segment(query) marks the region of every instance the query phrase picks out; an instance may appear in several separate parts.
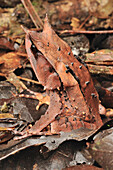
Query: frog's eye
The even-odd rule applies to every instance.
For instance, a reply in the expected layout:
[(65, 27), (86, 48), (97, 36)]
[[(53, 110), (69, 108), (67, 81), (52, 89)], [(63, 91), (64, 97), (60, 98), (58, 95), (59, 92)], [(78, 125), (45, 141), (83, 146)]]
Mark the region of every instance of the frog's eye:
[(49, 47), (49, 42), (47, 42), (47, 46)]
[(70, 53), (72, 52), (68, 52), (68, 55), (72, 54)]

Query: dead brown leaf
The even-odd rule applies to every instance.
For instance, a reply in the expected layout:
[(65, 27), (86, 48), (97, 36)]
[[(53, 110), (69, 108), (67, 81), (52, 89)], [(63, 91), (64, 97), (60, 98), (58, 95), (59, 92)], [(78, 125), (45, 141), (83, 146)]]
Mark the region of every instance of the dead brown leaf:
[(96, 0), (85, 0), (85, 2), (89, 9), (92, 14), (93, 12), (93, 16), (94, 15), (98, 18), (108, 18), (108, 17), (113, 11), (113, 7), (112, 9), (113, 5), (113, 1), (111, 0), (105, 0), (107, 1), (103, 0), (100, 1)]
[(85, 61), (87, 64), (90, 72), (94, 74), (100, 74), (109, 75), (113, 75), (113, 50), (106, 49), (102, 49), (104, 50), (95, 51), (92, 53), (87, 53), (86, 56), (86, 61)]
[(4, 75), (14, 71), (16, 68), (17, 70), (17, 68), (22, 66), (22, 63), (24, 63), (24, 59), (22, 58), (18, 55), (17, 54), (16, 52), (10, 52), (8, 53), (7, 53), (1, 56), (0, 59), (0, 63), (2, 63), (2, 65), (0, 65), (0, 73), (4, 74)]
[(68, 168), (62, 169), (65, 170), (105, 170), (103, 168), (99, 168), (95, 166), (89, 165), (75, 165), (77, 166), (73, 166)]
[(14, 50), (12, 51), (16, 50), (14, 48), (14, 43), (15, 42), (11, 41), (12, 40), (4, 36), (0, 36), (0, 47), (1, 49), (10, 50)]

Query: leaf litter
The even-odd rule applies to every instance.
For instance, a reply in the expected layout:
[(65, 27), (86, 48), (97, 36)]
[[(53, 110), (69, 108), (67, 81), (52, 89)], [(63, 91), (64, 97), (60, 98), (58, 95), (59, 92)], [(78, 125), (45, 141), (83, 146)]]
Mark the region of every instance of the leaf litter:
[[(0, 66), (3, 70), (0, 76), (5, 76), (9, 82), (15, 86), (19, 93), (26, 91), (27, 93), (30, 92), (30, 94), (17, 94), (17, 90), (13, 90), (13, 94), (11, 91), (9, 96), (1, 93), (2, 98), (0, 99), (1, 105), (1, 116), (0, 120), (1, 125), (1, 160), (19, 151), (32, 146), (38, 146), (42, 145), (40, 152), (46, 159), (50, 151), (57, 149), (63, 142), (69, 140), (73, 140), (76, 144), (76, 141), (86, 147), (86, 141), (102, 126), (102, 122), (99, 113), (99, 107), (95, 107), (96, 105), (99, 106), (99, 103), (98, 95), (93, 85), (92, 80), (84, 65), (83, 61), (79, 64), (78, 59), (74, 59), (70, 48), (61, 40), (62, 44), (60, 44), (60, 40), (55, 34), (50, 25), (46, 22), (45, 27), (43, 32), (39, 33), (29, 30), (26, 31), (27, 35), (26, 43), (28, 56), (30, 57), (30, 61), (33, 69), (38, 79), (40, 84), (38, 86), (42, 84), (44, 88), (41, 93), (34, 92), (28, 89), (27, 86), (20, 81), (14, 72), (18, 68), (26, 67), (22, 64), (23, 60), (18, 59), (18, 63), (14, 62), (15, 66), (10, 63), (6, 61), (1, 60)], [(37, 108), (37, 112), (38, 114), (43, 107), (43, 115), (39, 115), (38, 119), (34, 119), (32, 114), (28, 111), (31, 110), (25, 106), (23, 102), (25, 97), (34, 98), (30, 100), (36, 99), (38, 106), (33, 108)], [(105, 64), (106, 70), (109, 65), (109, 62), (112, 63), (111, 59), (104, 61), (100, 55), (106, 59), (105, 54), (106, 56), (106, 51), (100, 52), (97, 55), (96, 62), (95, 60), (91, 58), (94, 65), (95, 66), (99, 65), (100, 72), (91, 72), (94, 74), (106, 74), (106, 72), (101, 72), (101, 65)], [(98, 157), (94, 158), (92, 153), (92, 160), (96, 160), (102, 167), (108, 166), (111, 162), (107, 164), (106, 161), (104, 165), (98, 161)], [(72, 159), (70, 164), (69, 161), (66, 166), (64, 160), (63, 163), (65, 164), (58, 164), (60, 165), (59, 169), (67, 166), (71, 166), (73, 159)], [(72, 103), (72, 98), (74, 95), (75, 99), (76, 94), (74, 93), (75, 87), (78, 92), (77, 100)], [(84, 97), (86, 104), (79, 106), (80, 98), (84, 99), (82, 98)], [(61, 151), (57, 152), (65, 157), (69, 155), (67, 155)], [(52, 117), (51, 118), (47, 117), (47, 112), (55, 114), (50, 114)], [(73, 107), (76, 103), (75, 113), (73, 114)], [(9, 68), (5, 67), (5, 63), (11, 67), (9, 72)], [(52, 165), (51, 163), (50, 168), (57, 167), (58, 165)], [(102, 89), (107, 93), (105, 94), (110, 96), (106, 89)], [(74, 124), (71, 117), (76, 118)], [(70, 112), (65, 114), (67, 107)], [(77, 156), (73, 165), (76, 165), (77, 160)], [(16, 49), (11, 49), (6, 45), (6, 49), (14, 50)], [(52, 109), (55, 103), (57, 109)], [(33, 166), (38, 168), (37, 162)], [(64, 53), (63, 47), (67, 52), (67, 54)], [(113, 57), (109, 52), (108, 57)], [(89, 119), (89, 114), (94, 115)], [(55, 53), (59, 55), (55, 59)], [(77, 71), (77, 66), (80, 70), (80, 72)], [(111, 74), (109, 69), (107, 74)], [(88, 80), (85, 80), (86, 77), (89, 76)], [(67, 82), (66, 78), (71, 81)], [(45, 103), (50, 106), (46, 107)], [(109, 126), (110, 127), (112, 127), (112, 122)], [(94, 162), (89, 161), (92, 165)], [(100, 93), (99, 97), (101, 97), (102, 93)], [(88, 105), (89, 111), (86, 109)], [(80, 114), (81, 110), (84, 114)], [(14, 129), (6, 129), (11, 127)], [(58, 154), (54, 159), (58, 158)], [(77, 63), (75, 68), (74, 63)], [(50, 38), (49, 35), (53, 35)], [(27, 60), (25, 59), (25, 65)], [(45, 67), (48, 70), (44, 70)], [(58, 100), (54, 100), (55, 97)], [(38, 135), (37, 137), (32, 135)], [(59, 160), (56, 160), (57, 164)], [(90, 168), (87, 165), (86, 168)], [(13, 82), (10, 80), (14, 79)], [(91, 68), (90, 72), (93, 70)], [(82, 69), (84, 73), (81, 72)], [(65, 96), (67, 97), (65, 101)], [(84, 102), (81, 100), (82, 104)], [(75, 122), (77, 123), (75, 127)], [(44, 40), (41, 38), (44, 37)], [(14, 105), (15, 102), (16, 108)], [(87, 113), (84, 112), (87, 110)], [(92, 139), (95, 141), (95, 138)], [(53, 58), (50, 56), (54, 56)], [(99, 59), (101, 61), (97, 61)], [(71, 116), (68, 114), (72, 114)], [(65, 121), (63, 120), (65, 117)], [(82, 153), (78, 153), (78, 155)], [(82, 169), (86, 167), (84, 166)], [(70, 102), (72, 105), (71, 107)]]

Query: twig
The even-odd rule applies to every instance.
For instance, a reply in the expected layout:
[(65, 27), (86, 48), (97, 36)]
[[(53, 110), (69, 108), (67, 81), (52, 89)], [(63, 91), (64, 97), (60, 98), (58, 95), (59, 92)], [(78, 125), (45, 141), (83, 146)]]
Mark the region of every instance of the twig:
[(43, 23), (41, 19), (36, 12), (30, 0), (21, 0), (21, 1), (23, 4), (25, 8), (29, 14), (31, 18), (37, 29), (41, 28), (42, 30), (43, 26)]
[(42, 85), (40, 82), (26, 78), (19, 76), (16, 77), (22, 80), (27, 81), (40, 85)]
[(58, 151), (57, 152), (65, 157), (69, 158), (70, 156), (65, 154), (65, 153)]
[(79, 33), (88, 34), (105, 34), (110, 33), (108, 34), (113, 33), (113, 30), (104, 30), (98, 31), (94, 30), (96, 31), (82, 30), (65, 30), (63, 31), (59, 31), (60, 35), (63, 34), (67, 34), (68, 33), (72, 35)]
[(81, 29), (89, 19), (91, 16), (91, 14), (88, 15), (88, 16), (84, 21), (79, 27), (79, 29)]

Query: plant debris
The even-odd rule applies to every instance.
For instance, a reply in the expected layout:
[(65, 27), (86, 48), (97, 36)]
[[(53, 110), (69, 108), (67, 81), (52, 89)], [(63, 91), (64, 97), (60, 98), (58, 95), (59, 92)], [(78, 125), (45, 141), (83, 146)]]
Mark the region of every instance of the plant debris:
[(112, 41), (113, 25), (113, 15), (112, 0), (103, 1), (91, 0), (76, 0), (61, 0), (57, 1), (45, 0), (36, 1), (24, 0), (11, 2), (1, 0), (0, 17), (0, 91), (0, 169), (25, 169), (29, 170), (44, 169), (85, 169), (112, 169), (112, 144), (113, 112), (113, 82), (112, 75), (113, 45)]

